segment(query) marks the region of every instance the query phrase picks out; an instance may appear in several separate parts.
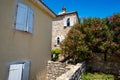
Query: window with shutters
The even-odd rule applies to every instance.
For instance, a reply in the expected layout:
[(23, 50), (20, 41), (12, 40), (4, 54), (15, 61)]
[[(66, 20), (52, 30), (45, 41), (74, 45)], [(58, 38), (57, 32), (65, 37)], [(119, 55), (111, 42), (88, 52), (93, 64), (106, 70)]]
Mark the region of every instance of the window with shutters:
[(60, 41), (61, 43), (64, 39), (64, 36), (60, 35), (61, 36), (57, 36), (55, 39), (55, 46), (59, 46), (60, 45)]
[(64, 28), (71, 27), (69, 26), (73, 26), (74, 22), (73, 24), (73, 19), (71, 18), (67, 18), (66, 20), (66, 18), (62, 21), (64, 21)]
[(60, 43), (60, 37), (57, 37), (57, 45), (61, 44)]
[(23, 67), (23, 64), (12, 64), (14, 65), (10, 65), (9, 74), (8, 80), (22, 80)]
[(32, 9), (26, 5), (20, 2), (19, 1), (17, 8), (16, 22), (16, 30), (20, 30), (25, 31), (32, 33), (33, 31), (33, 21), (34, 13)]
[(55, 39), (55, 46), (59, 46), (60, 42), (61, 38), (60, 40), (60, 36), (57, 36)]
[(22, 61), (15, 61), (10, 63), (9, 66), (9, 70), (8, 79), (6, 80), (29, 80), (29, 76), (30, 64), (31, 61), (29, 60), (26, 60)]
[(70, 18), (68, 18), (67, 21), (67, 26), (70, 26)]

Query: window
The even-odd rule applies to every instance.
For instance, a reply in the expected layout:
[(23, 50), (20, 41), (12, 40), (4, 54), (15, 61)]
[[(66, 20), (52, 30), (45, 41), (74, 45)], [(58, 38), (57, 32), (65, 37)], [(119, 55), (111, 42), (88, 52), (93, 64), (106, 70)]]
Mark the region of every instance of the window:
[(60, 36), (57, 36), (55, 39), (55, 46), (59, 45), (60, 43), (60, 39), (61, 41)]
[(26, 60), (24, 61), (16, 61), (9, 64), (9, 71), (8, 80), (29, 80), (29, 74), (30, 64), (30, 60)]
[(67, 26), (70, 26), (70, 18), (68, 18), (67, 21)]
[(61, 43), (60, 42), (64, 40), (64, 36), (60, 35), (59, 37), (58, 35), (55, 39), (55, 46), (57, 46)]
[(12, 64), (14, 65), (10, 65), (9, 74), (8, 80), (22, 80), (22, 76), (23, 68), (23, 64)]
[(64, 20), (64, 28), (68, 27), (73, 26), (74, 22), (73, 24), (73, 19), (71, 18), (66, 18), (68, 19), (64, 18), (63, 22)]
[(61, 44), (60, 43), (60, 39), (61, 38), (57, 37), (57, 45)]
[(32, 33), (33, 31), (33, 16), (34, 14), (32, 9), (25, 5), (19, 2), (18, 5), (16, 19), (16, 29), (19, 30), (26, 31)]

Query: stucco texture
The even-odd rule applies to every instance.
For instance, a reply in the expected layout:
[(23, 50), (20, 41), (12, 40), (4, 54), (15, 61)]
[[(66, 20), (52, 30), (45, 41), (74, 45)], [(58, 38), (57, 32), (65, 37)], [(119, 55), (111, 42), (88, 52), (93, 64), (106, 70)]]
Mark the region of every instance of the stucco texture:
[(29, 7), (33, 9), (34, 13), (34, 20), (33, 33), (23, 32), (25, 31), (19, 31), (15, 29), (14, 20), (16, 9), (15, 4), (15, 0), (0, 0), (0, 80), (6, 80), (8, 76), (8, 64), (13, 61), (22, 60), (30, 59), (31, 60), (30, 73), (30, 80), (36, 80), (36, 76), (39, 77), (40, 80), (45, 80), (45, 75), (47, 62), (50, 58), (51, 40), (52, 20), (52, 17), (51, 17), (44, 11), (36, 6), (28, 0), (18, 0), (25, 4), (29, 6)]

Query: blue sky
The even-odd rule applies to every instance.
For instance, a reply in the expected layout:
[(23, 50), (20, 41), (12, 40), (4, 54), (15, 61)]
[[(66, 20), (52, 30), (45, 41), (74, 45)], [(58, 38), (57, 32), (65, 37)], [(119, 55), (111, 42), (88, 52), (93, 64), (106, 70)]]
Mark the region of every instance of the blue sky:
[(80, 18), (81, 17), (98, 17), (102, 18), (110, 16), (113, 14), (118, 13), (120, 13), (120, 0), (42, 0), (45, 4), (57, 14), (62, 11), (61, 10), (61, 9), (63, 6), (67, 8), (67, 12), (73, 11), (77, 11)]

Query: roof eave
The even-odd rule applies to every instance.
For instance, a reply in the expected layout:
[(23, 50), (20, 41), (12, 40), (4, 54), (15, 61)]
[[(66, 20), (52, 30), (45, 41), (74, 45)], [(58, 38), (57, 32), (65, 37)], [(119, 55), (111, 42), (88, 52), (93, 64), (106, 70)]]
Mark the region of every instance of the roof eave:
[(64, 14), (59, 14), (56, 16), (62, 16), (72, 14), (77, 14), (77, 11), (73, 11), (75, 12), (63, 13)]
[(49, 14), (54, 18), (56, 17), (56, 14), (49, 8), (48, 7), (48, 6), (44, 4), (41, 0), (31, 0), (35, 3), (36, 3)]
[(76, 14), (78, 21), (79, 24), (80, 22), (80, 20), (78, 16), (78, 12), (76, 11), (71, 12), (62, 14), (58, 14), (57, 17), (64, 16), (65, 15)]

